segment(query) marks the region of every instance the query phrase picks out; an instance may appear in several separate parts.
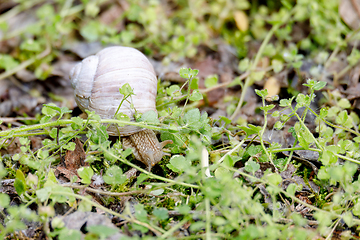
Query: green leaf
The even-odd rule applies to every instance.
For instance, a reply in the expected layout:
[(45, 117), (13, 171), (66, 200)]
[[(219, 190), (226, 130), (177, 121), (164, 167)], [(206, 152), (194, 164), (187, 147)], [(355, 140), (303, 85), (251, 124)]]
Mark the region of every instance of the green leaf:
[(92, 168), (88, 166), (89, 167), (82, 167), (78, 169), (77, 170), (79, 176), (82, 180), (80, 181), (84, 184), (89, 184), (91, 183), (91, 179), (94, 174), (94, 172)]
[(68, 201), (73, 202), (76, 200), (75, 197), (74, 197), (69, 194), (74, 194), (72, 189), (67, 187), (64, 187), (59, 185), (55, 185), (51, 187), (50, 197), (54, 202), (63, 203)]
[[(119, 120), (125, 121), (129, 121), (131, 120), (130, 117), (125, 114), (121, 112), (118, 112), (115, 116), (116, 119)], [(120, 127), (126, 126), (123, 124), (118, 124), (119, 128)]]
[(250, 145), (247, 150), (246, 153), (250, 155), (250, 156), (254, 156), (258, 154), (263, 152), (263, 150), (261, 146), (259, 145)]
[(197, 221), (199, 222), (195, 222), (190, 225), (190, 231), (194, 231), (195, 232), (201, 230), (199, 229), (204, 229), (205, 227), (205, 222), (201, 221)]
[(15, 189), (18, 194), (18, 195), (22, 195), (26, 190), (26, 181), (25, 176), (22, 171), (18, 169), (16, 172), (16, 176), (14, 184)]
[(10, 202), (10, 198), (7, 194), (3, 193), (0, 193), (0, 207), (5, 208), (7, 208), (9, 206)]
[(60, 115), (62, 116), (67, 113), (71, 113), (73, 112), (66, 107), (61, 107), (60, 110)]
[(160, 189), (156, 189), (150, 192), (150, 194), (155, 196), (159, 196), (164, 193), (164, 189), (162, 188), (158, 188)]
[(121, 88), (119, 88), (120, 95), (121, 93), (123, 96), (127, 96), (134, 95), (133, 89), (131, 87), (129, 83), (125, 83), (122, 87), (121, 85)]
[(328, 173), (326, 168), (322, 166), (319, 171), (318, 174), (318, 178), (321, 180), (326, 180), (330, 179), (330, 174)]
[(296, 191), (297, 191), (298, 185), (294, 183), (292, 183), (287, 187), (286, 192), (292, 196), (294, 196)]
[(103, 177), (104, 181), (108, 184), (114, 185), (121, 184), (125, 183), (125, 182), (127, 179), (123, 172), (121, 168), (115, 165), (113, 166), (112, 166), (108, 169), (107, 169), (106, 173)]
[(360, 59), (360, 51), (358, 49), (354, 48), (353, 48), (351, 53), (347, 58), (348, 63), (349, 61), (350, 66), (354, 66)]
[(98, 235), (101, 238), (99, 239), (104, 239), (109, 237), (119, 232), (119, 231), (117, 228), (105, 226), (106, 225), (94, 225), (92, 226), (87, 226), (86, 229), (88, 231), (91, 233)]
[[(187, 205), (184, 204), (179, 206), (175, 209), (181, 214), (186, 215), (190, 212), (191, 208)], [(360, 208), (360, 203), (359, 206)]]
[(296, 69), (298, 69), (302, 66), (303, 62), (302, 61), (299, 61), (292, 63), (291, 66)]
[(36, 13), (37, 17), (39, 17), (41, 19), (49, 19), (47, 18), (52, 17), (56, 14), (55, 13), (53, 6), (50, 4), (46, 4), (42, 5), (39, 9), (37, 9)]
[(327, 83), (323, 81), (319, 81), (315, 83), (313, 87), (314, 90), (316, 91), (320, 90), (325, 87)]
[(231, 119), (228, 118), (224, 116), (219, 116), (219, 118), (220, 122), (224, 122), (226, 125), (231, 123)]
[(142, 183), (144, 181), (150, 177), (146, 174), (142, 173), (137, 177), (137, 183), (138, 185)]
[(266, 71), (259, 71), (257, 72), (252, 72), (250, 73), (250, 77), (253, 81), (258, 82), (256, 81), (260, 81), (264, 78), (265, 72)]
[(321, 108), (320, 111), (319, 117), (322, 119), (324, 119), (328, 114), (328, 109), (326, 108)]
[(269, 104), (271, 105), (267, 105), (259, 108), (262, 110), (266, 113), (274, 108), (276, 106), (273, 104)]
[(359, 217), (360, 215), (360, 203), (359, 198), (356, 203), (353, 207), (352, 212), (354, 215)]
[(290, 99), (282, 99), (280, 100), (280, 104), (278, 104), (282, 107), (291, 107), (291, 104), (294, 98), (294, 97)]
[(279, 73), (283, 68), (283, 62), (279, 60), (275, 59), (273, 59), (271, 63), (271, 65), (275, 73)]
[(190, 89), (194, 90), (199, 88), (198, 85), (199, 79), (197, 78), (192, 78), (189, 85)]
[(348, 99), (344, 98), (341, 98), (343, 99), (339, 99), (341, 100), (337, 103), (339, 107), (344, 108), (342, 109), (347, 109), (351, 107), (351, 104)]
[(73, 120), (73, 124), (71, 125), (74, 130), (81, 128), (83, 125), (83, 119), (79, 117), (72, 117), (71, 120), (72, 122)]
[(247, 58), (243, 58), (245, 59), (242, 59), (239, 63), (238, 67), (241, 72), (244, 72), (248, 70), (250, 65), (250, 60)]
[(84, 37), (87, 41), (92, 42), (98, 40), (102, 32), (101, 33), (101, 28), (103, 28), (103, 27), (100, 22), (96, 21), (91, 21), (86, 24), (86, 25), (81, 27), (80, 29), (80, 33), (82, 37)]
[(65, 145), (63, 145), (63, 148), (67, 150), (74, 151), (75, 149), (76, 144), (74, 142), (70, 142)]
[(266, 175), (267, 182), (268, 181), (272, 184), (276, 186), (280, 184), (282, 182), (282, 178), (279, 174), (275, 173), (273, 173)]
[(256, 94), (262, 98), (266, 98), (266, 97), (268, 94), (267, 89), (260, 90), (256, 89), (255, 90)]
[(200, 70), (194, 69), (190, 71), (190, 73), (192, 77), (193, 78), (197, 76), (199, 72), (199, 71)]
[(268, 56), (271, 57), (275, 55), (276, 54), (276, 50), (274, 45), (271, 43), (270, 43), (266, 45), (264, 49), (264, 53), (263, 51), (264, 56)]
[(176, 96), (180, 95), (180, 91), (179, 93), (180, 87), (177, 85), (172, 85), (166, 89), (166, 93), (170, 96)]
[(47, 116), (52, 117), (53, 117), (59, 114), (60, 112), (60, 108), (55, 105), (56, 104), (51, 103), (49, 104), (44, 104), (42, 109), (42, 113)]
[(24, 137), (20, 137), (19, 140), (20, 144), (22, 145), (26, 145), (30, 144), (30, 140), (28, 138)]
[(342, 214), (342, 218), (348, 227), (350, 228), (354, 225), (353, 220), (353, 216), (351, 212), (347, 211)]
[(274, 126), (275, 129), (278, 130), (282, 129), (284, 125), (283, 124), (281, 121), (277, 121)]
[(82, 236), (81, 232), (78, 230), (70, 229), (64, 228), (66, 229), (61, 230), (59, 236), (58, 234), (58, 239), (61, 240), (80, 240)]
[(45, 187), (49, 186), (53, 186), (53, 185), (58, 183), (55, 175), (53, 170), (52, 169), (48, 172), (47, 176), (46, 181), (44, 184)]
[(153, 212), (154, 216), (158, 219), (160, 220), (164, 220), (168, 219), (169, 215), (168, 214), (168, 210), (165, 208), (155, 208)]
[(91, 1), (87, 3), (85, 7), (85, 15), (88, 16), (93, 17), (97, 16), (100, 10), (100, 7), (95, 3), (97, 2), (93, 2)]
[(190, 78), (190, 74), (191, 68), (182, 68), (179, 70), (179, 74), (182, 78), (186, 78), (186, 79)]
[(156, 124), (160, 123), (158, 117), (157, 113), (153, 110), (150, 110), (142, 114), (139, 120), (143, 122), (149, 123)]
[(130, 155), (131, 155), (132, 151), (132, 149), (130, 148), (128, 148), (126, 149), (121, 152), (121, 156), (125, 159), (126, 158)]
[(246, 135), (249, 136), (253, 134), (258, 134), (262, 129), (262, 127), (253, 125), (252, 124), (248, 124), (247, 128), (246, 126), (242, 126), (239, 128), (243, 130), (244, 132), (245, 130)]
[(189, 98), (191, 101), (198, 101), (202, 99), (203, 99), (203, 97), (201, 93), (197, 90), (194, 90)]
[(331, 165), (337, 162), (337, 158), (332, 151), (326, 150), (325, 149), (321, 155), (319, 160), (321, 161), (323, 165), (328, 166), (326, 165)]
[(191, 165), (191, 161), (185, 158), (184, 156), (180, 155), (175, 155), (173, 156), (172, 156), (169, 162), (169, 164), (167, 164), (167, 167), (173, 171), (179, 173), (184, 171), (190, 167)]
[(15, 60), (12, 56), (4, 54), (0, 54), (0, 69), (5, 69), (5, 71), (8, 71), (18, 66), (19, 65), (19, 61)]
[(309, 149), (310, 145), (314, 142), (314, 138), (312, 134), (306, 129), (307, 128), (303, 126), (298, 122), (297, 122), (294, 127), (297, 139), (298, 139), (300, 146), (301, 146), (305, 149)]
[(226, 178), (228, 177), (230, 173), (228, 169), (224, 169), (226, 168), (219, 166), (221, 167), (216, 168), (215, 172), (214, 170), (214, 174), (216, 178), (217, 179), (221, 179)]
[(347, 120), (348, 120), (348, 115), (346, 110), (342, 110), (344, 111), (341, 111), (338, 115), (335, 120), (337, 124), (344, 125), (345, 125)]
[(210, 88), (217, 85), (218, 83), (218, 77), (215, 73), (214, 75), (210, 75), (207, 77), (206, 78), (204, 83), (206, 88)]
[(21, 43), (20, 48), (21, 50), (25, 51), (36, 52), (40, 52), (42, 49), (41, 45), (38, 41), (34, 41), (34, 40), (29, 38), (25, 41)]
[(245, 164), (245, 169), (247, 172), (251, 172), (253, 175), (258, 169), (259, 171), (260, 167), (259, 163), (256, 162), (252, 160), (248, 161)]
[(144, 205), (140, 204), (136, 204), (134, 207), (135, 211), (135, 215), (136, 219), (142, 222), (148, 222), (147, 213), (144, 207)]
[(42, 188), (36, 191), (36, 195), (38, 199), (42, 202), (46, 201), (49, 198), (51, 190), (51, 187), (46, 187)]
[(186, 124), (196, 129), (200, 128), (201, 127), (200, 116), (200, 112), (198, 108), (194, 108), (185, 113), (184, 117), (183, 117), (185, 124)]
[(51, 224), (52, 228), (56, 229), (60, 229), (64, 228), (65, 224), (62, 219), (63, 218), (58, 217), (54, 217), (51, 221)]

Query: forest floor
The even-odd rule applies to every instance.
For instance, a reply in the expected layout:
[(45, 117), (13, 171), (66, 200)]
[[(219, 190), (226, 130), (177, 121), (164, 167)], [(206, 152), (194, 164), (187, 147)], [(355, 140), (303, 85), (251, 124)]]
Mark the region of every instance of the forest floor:
[[(359, 30), (360, 22), (360, 2), (349, 0), (254, 1), (242, 0), (200, 1), (162, 0), (147, 1), (105, 0), (5, 0), (0, 3), (0, 239), (168, 239), (358, 239), (360, 231), (360, 146), (360, 62)], [(76, 74), (72, 68), (84, 59), (112, 45), (136, 48), (146, 56), (153, 67), (156, 77), (151, 86), (133, 83), (116, 85), (105, 83), (93, 86), (109, 98), (103, 106), (89, 98), (95, 112), (82, 113), (78, 104), (88, 97), (77, 92), (78, 83), (70, 81)], [(162, 160), (150, 169), (147, 160), (141, 160), (135, 149), (123, 149), (125, 137), (112, 136), (107, 130), (109, 123), (117, 129), (144, 128), (154, 130), (157, 140), (167, 143)], [(129, 68), (129, 74), (142, 75), (143, 60), (126, 56), (118, 61), (116, 51), (110, 50), (97, 63), (85, 68), (90, 59), (82, 62), (84, 79), (97, 79), (102, 68)], [(149, 93), (153, 98), (153, 110), (145, 112), (139, 104), (147, 104)], [(105, 119), (102, 114), (112, 108), (113, 114)], [(125, 104), (134, 114), (130, 116), (123, 111)], [(89, 88), (94, 84), (86, 82), (81, 87)], [(142, 144), (149, 144), (149, 140), (141, 139)]]

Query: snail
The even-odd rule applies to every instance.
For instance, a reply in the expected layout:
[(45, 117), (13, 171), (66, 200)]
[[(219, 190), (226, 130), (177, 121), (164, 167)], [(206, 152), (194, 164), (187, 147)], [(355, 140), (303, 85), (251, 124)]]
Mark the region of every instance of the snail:
[[(75, 100), (80, 109), (85, 113), (85, 110), (94, 111), (103, 119), (113, 119), (121, 102), (119, 112), (128, 115), (133, 122), (135, 112), (144, 113), (151, 110), (156, 112), (156, 108), (157, 80), (155, 72), (149, 60), (139, 51), (133, 48), (127, 47), (115, 46), (103, 49), (95, 55), (90, 56), (84, 59), (73, 68), (70, 72), (70, 78), (72, 86), (74, 90)], [(151, 130), (129, 125), (123, 127), (113, 124), (106, 128), (110, 136), (121, 136), (123, 149), (132, 148), (135, 158), (146, 165), (148, 171), (166, 155), (162, 150), (164, 146), (172, 142), (171, 140), (167, 140), (160, 143), (157, 138), (155, 133)], [(124, 101), (121, 103), (124, 96), (118, 91), (126, 82), (130, 85), (135, 95), (131, 97), (131, 101)]]

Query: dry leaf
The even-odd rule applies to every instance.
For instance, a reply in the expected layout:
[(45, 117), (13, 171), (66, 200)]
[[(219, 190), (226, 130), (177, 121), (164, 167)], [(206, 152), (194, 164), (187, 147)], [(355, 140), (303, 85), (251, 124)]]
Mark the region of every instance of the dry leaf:
[(67, 150), (65, 157), (65, 164), (67, 169), (76, 171), (76, 170), (82, 166), (88, 166), (88, 163), (85, 163), (86, 154), (83, 148), (83, 144), (81, 142), (78, 138), (75, 138), (75, 141), (76, 145), (74, 151)]
[(280, 90), (280, 84), (278, 80), (274, 77), (271, 77), (267, 79), (264, 86), (264, 89), (267, 89), (268, 93), (266, 99), (270, 99), (274, 96), (279, 94)]
[[(55, 174), (57, 175), (55, 176), (63, 175), (66, 179), (70, 180), (73, 176), (78, 176), (77, 171), (81, 166), (88, 166), (88, 163), (85, 162), (86, 155), (81, 142), (78, 138), (75, 138), (75, 141), (76, 145), (74, 151), (67, 150), (65, 157), (65, 166), (61, 166), (61, 165), (57, 166)], [(77, 182), (80, 182), (80, 179), (78, 179)]]
[(341, 0), (340, 2), (339, 9), (339, 13), (344, 22), (351, 28), (355, 30), (359, 28), (360, 24), (360, 0)]
[(247, 15), (242, 11), (235, 11), (234, 14), (234, 18), (236, 25), (240, 31), (247, 31), (249, 27), (249, 21)]

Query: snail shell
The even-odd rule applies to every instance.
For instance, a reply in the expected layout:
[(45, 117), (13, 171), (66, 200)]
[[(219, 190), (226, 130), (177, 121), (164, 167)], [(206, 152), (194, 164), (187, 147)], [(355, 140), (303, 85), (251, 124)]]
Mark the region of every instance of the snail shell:
[[(129, 101), (133, 103), (134, 108), (131, 108), (131, 104), (127, 101), (123, 102), (119, 111), (134, 119), (135, 108), (137, 112), (142, 113), (152, 110), (156, 112), (157, 78), (153, 67), (147, 58), (139, 51), (135, 49), (127, 47), (116, 46), (106, 48), (94, 55), (85, 58), (82, 62), (77, 64), (70, 72), (70, 78), (74, 89), (75, 99), (79, 107), (82, 111), (86, 110), (93, 111), (103, 119), (113, 119), (116, 112), (124, 96), (118, 91), (122, 86), (127, 83), (133, 88), (134, 94)], [(115, 125), (110, 125), (107, 132), (111, 135), (119, 136), (128, 136), (140, 131), (141, 128), (134, 126), (119, 127)]]

